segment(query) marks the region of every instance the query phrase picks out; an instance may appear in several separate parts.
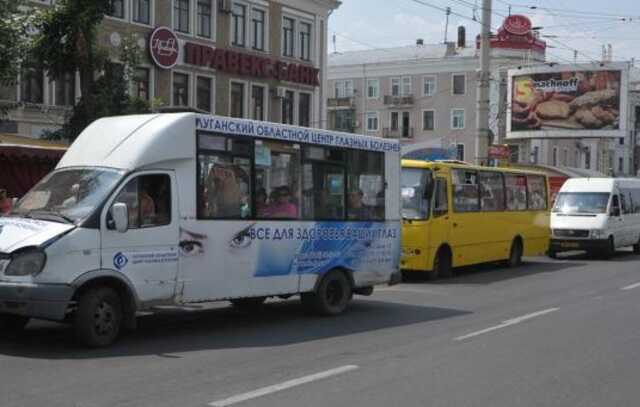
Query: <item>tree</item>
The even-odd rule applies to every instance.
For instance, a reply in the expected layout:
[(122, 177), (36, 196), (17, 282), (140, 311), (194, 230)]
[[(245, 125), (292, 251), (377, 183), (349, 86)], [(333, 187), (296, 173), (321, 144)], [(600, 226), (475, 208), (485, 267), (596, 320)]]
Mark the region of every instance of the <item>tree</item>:
[[(28, 17), (19, 9), (23, 4), (22, 0), (0, 0), (0, 56), (0, 87), (7, 86), (11, 86), (16, 84), (20, 63), (24, 56), (27, 46), (27, 31)], [(0, 119), (5, 115), (11, 106), (0, 106)]]
[(52, 78), (60, 77), (69, 72), (79, 72), (80, 79), (81, 99), (74, 108), (62, 131), (49, 134), (49, 138), (62, 138), (73, 140), (89, 124), (100, 117), (138, 112), (149, 111), (148, 103), (130, 99), (127, 89), (128, 77), (127, 72), (138, 64), (141, 52), (135, 41), (128, 39), (122, 43), (119, 57), (123, 62), (124, 67), (111, 61), (107, 51), (98, 44), (97, 37), (100, 23), (109, 11), (111, 2), (107, 0), (59, 0), (53, 7), (43, 10), (36, 16), (34, 25), (38, 32), (33, 41), (31, 54)]

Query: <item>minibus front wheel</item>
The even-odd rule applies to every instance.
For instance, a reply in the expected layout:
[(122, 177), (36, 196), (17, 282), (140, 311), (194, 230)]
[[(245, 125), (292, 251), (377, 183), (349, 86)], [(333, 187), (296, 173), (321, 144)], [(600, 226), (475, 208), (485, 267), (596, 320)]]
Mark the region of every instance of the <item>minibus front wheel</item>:
[(123, 309), (120, 297), (114, 289), (104, 286), (96, 286), (85, 291), (80, 297), (78, 303), (78, 308), (75, 316), (74, 327), (76, 338), (83, 344), (89, 347), (94, 348), (108, 346), (114, 342), (120, 332), (123, 320)]
[(4, 314), (0, 314), (0, 331), (9, 332), (17, 332), (23, 330), (31, 318), (23, 316), (18, 315)]
[(346, 309), (353, 295), (353, 290), (352, 283), (342, 270), (333, 270), (325, 275), (317, 286), (315, 292), (301, 293), (301, 300), (304, 306), (305, 306), (315, 313), (320, 315), (331, 316), (340, 314)]

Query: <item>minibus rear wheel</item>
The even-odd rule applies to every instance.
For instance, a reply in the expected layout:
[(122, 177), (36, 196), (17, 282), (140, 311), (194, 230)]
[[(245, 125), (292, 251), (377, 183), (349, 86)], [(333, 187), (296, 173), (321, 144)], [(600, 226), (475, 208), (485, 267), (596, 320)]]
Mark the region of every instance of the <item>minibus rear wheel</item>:
[(113, 343), (117, 338), (121, 328), (123, 320), (123, 309), (120, 298), (116, 291), (109, 287), (100, 286), (90, 288), (81, 295), (79, 301), (74, 323), (75, 334), (80, 343), (92, 348), (104, 347)]
[(7, 314), (0, 314), (0, 331), (11, 332), (17, 332), (22, 330), (28, 323), (30, 319), (29, 317)]
[(304, 305), (316, 314), (327, 316), (333, 316), (342, 313), (347, 307), (353, 295), (353, 289), (349, 280), (345, 274), (337, 269), (326, 274), (322, 279), (315, 292), (305, 293), (301, 293), (301, 300)]

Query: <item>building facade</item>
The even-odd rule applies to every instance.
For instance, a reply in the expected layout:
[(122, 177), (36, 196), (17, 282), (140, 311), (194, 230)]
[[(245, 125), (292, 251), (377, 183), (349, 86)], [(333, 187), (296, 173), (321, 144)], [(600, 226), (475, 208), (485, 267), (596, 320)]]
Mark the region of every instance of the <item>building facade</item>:
[[(220, 115), (248, 118), (313, 127), (322, 127), (325, 98), (323, 85), (326, 81), (327, 25), (329, 14), (341, 4), (333, 0), (112, 0), (112, 12), (103, 20), (99, 32), (99, 41), (116, 61), (124, 39), (133, 36), (144, 53), (143, 63), (137, 67), (130, 85), (130, 94), (163, 106), (191, 108)], [(78, 74), (72, 73), (58, 80), (50, 78), (43, 71), (22, 71), (17, 84), (0, 88), (0, 102), (14, 106), (8, 119), (0, 125), (3, 131), (39, 137), (44, 130), (55, 130), (61, 126), (72, 105), (80, 98)], [(43, 7), (50, 6), (52, 0), (33, 1)]]

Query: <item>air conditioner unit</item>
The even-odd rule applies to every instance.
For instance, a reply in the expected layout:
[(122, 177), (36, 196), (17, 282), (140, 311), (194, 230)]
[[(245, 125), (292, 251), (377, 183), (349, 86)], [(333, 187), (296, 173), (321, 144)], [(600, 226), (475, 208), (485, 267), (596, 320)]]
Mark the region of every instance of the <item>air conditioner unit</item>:
[(281, 87), (277, 87), (275, 93), (275, 97), (280, 98), (284, 98), (285, 96), (285, 92), (286, 92), (285, 88)]
[(232, 1), (230, 0), (218, 0), (218, 7), (220, 12), (230, 14), (232, 9)]

